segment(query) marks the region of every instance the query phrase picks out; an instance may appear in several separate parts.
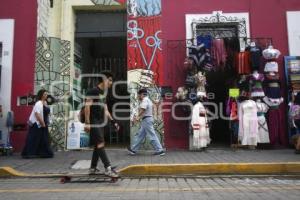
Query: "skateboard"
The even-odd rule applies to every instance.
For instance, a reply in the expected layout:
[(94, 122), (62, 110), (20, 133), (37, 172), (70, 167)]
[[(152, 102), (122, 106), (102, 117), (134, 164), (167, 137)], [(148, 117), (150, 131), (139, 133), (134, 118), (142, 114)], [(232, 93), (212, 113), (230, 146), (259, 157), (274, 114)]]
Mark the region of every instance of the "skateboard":
[(108, 180), (109, 182), (113, 183), (117, 182), (120, 177), (114, 177), (106, 175), (103, 173), (97, 173), (93, 174), (87, 173), (71, 173), (67, 174), (62, 174), (60, 178), (60, 183), (62, 183), (62, 184), (71, 182), (72, 178), (83, 178), (88, 177), (86, 178), (91, 178), (91, 177), (104, 180), (104, 181)]

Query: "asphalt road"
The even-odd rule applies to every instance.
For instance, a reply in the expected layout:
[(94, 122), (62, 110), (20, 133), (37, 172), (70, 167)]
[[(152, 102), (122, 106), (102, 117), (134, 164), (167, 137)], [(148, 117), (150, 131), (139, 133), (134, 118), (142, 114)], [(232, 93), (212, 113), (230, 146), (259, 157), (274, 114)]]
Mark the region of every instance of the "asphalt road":
[(71, 183), (61, 184), (59, 178), (47, 179), (19, 179), (0, 179), (0, 199), (12, 200), (16, 199), (29, 200), (56, 200), (61, 199), (65, 200), (100, 199), (111, 200), (128, 199), (132, 200), (157, 199), (183, 200), (202, 199), (215, 199), (219, 200), (232, 199), (252, 199), (269, 200), (282, 199), (286, 200), (299, 199), (300, 195), (300, 177), (269, 177), (200, 177), (188, 178), (180, 177), (162, 178), (120, 179), (117, 183), (103, 182), (94, 178), (87, 178), (73, 179)]

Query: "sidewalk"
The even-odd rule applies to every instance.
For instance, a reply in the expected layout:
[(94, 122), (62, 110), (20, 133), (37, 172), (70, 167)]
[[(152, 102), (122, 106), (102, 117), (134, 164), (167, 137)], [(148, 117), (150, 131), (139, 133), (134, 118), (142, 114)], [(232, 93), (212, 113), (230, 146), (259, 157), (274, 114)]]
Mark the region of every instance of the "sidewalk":
[[(208, 172), (211, 170), (221, 170), (220, 172), (226, 168), (225, 172), (239, 173), (238, 170), (247, 168), (248, 164), (253, 164), (254, 168), (254, 173), (257, 168), (254, 164), (264, 163), (267, 171), (272, 172), (273, 164), (285, 164), (277, 168), (278, 172), (285, 172), (290, 169), (288, 163), (293, 164), (292, 168), (292, 172), (300, 172), (300, 155), (296, 155), (292, 149), (268, 150), (240, 150), (234, 151), (230, 149), (209, 149), (205, 152), (175, 151), (168, 151), (165, 156), (154, 156), (149, 152), (145, 152), (134, 156), (130, 156), (125, 149), (107, 149), (107, 152), (111, 161), (112, 165), (117, 165), (119, 169), (123, 169), (127, 175), (142, 174), (160, 175), (165, 170), (173, 170), (168, 174), (176, 173), (176, 169), (180, 173), (194, 173), (199, 171), (200, 174), (203, 168)], [(50, 159), (22, 159), (17, 153), (12, 156), (0, 156), (0, 167), (10, 167), (21, 172), (33, 174), (45, 174), (79, 172), (88, 168), (92, 152), (90, 151), (69, 151), (65, 152), (56, 152), (54, 158)], [(76, 162), (80, 169), (80, 170), (71, 169)], [(155, 167), (154, 171), (151, 171), (151, 167)], [(100, 161), (98, 166), (102, 166)], [(132, 169), (128, 171), (128, 167)]]

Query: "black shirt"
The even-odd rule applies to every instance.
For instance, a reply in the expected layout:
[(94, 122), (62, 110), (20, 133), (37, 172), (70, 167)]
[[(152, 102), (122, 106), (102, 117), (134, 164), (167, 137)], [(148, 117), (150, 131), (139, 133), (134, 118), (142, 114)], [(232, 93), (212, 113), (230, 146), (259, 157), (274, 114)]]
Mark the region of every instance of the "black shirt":
[(262, 49), (261, 48), (257, 46), (252, 46), (254, 47), (249, 47), (245, 50), (248, 50), (250, 53), (250, 61), (252, 69), (253, 70), (257, 70), (258, 72), (261, 64), (262, 53)]
[(87, 92), (86, 97), (87, 97), (93, 100), (93, 103), (90, 108), (90, 123), (93, 124), (98, 124), (104, 122), (104, 116), (105, 116), (104, 112), (104, 107), (106, 103), (106, 96), (104, 95), (104, 91), (97, 87), (92, 89)]

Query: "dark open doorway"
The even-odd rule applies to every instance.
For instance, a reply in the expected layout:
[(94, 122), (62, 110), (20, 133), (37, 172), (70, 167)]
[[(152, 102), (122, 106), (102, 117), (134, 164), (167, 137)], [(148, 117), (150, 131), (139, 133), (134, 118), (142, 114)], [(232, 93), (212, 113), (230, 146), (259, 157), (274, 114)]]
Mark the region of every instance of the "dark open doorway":
[[(81, 54), (80, 64), (82, 70), (82, 74), (98, 74), (102, 71), (112, 71), (114, 78), (114, 84), (117, 84), (114, 91), (119, 96), (123, 96), (128, 95), (126, 82), (127, 78), (127, 27), (127, 17), (126, 10), (115, 10), (113, 11), (98, 12), (92, 11), (81, 11), (76, 13), (76, 18), (75, 47), (80, 50)], [(124, 119), (118, 121), (121, 126), (119, 133), (117, 133), (109, 126), (106, 127), (106, 144), (110, 146), (123, 146), (128, 144), (130, 140), (129, 122), (129, 98), (126, 99), (114, 96), (111, 90), (108, 95), (108, 106), (110, 111), (116, 111), (111, 108), (117, 103), (124, 103), (122, 106), (116, 107), (122, 109), (127, 109), (128, 113), (123, 111), (121, 112), (115, 112), (116, 118), (121, 117)], [(81, 86), (83, 94), (88, 89), (96, 86), (97, 78), (88, 77), (83, 79), (82, 78)], [(118, 81), (124, 81), (121, 85)], [(128, 102), (128, 106), (124, 104)]]

